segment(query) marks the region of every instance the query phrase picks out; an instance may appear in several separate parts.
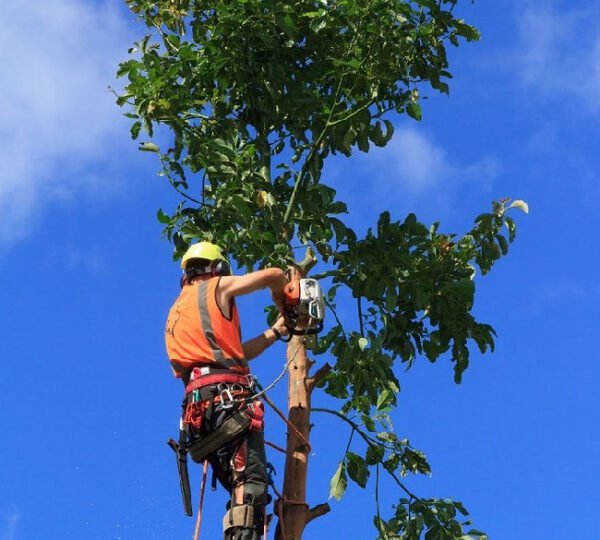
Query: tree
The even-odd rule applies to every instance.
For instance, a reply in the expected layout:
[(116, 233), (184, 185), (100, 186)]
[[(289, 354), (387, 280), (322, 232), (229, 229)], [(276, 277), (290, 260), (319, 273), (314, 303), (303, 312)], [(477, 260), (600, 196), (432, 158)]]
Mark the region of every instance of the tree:
[[(425, 455), (395, 433), (390, 419), (399, 389), (398, 366), (411, 367), (419, 355), (434, 363), (441, 356), (451, 357), (457, 384), (469, 365), (469, 347), (477, 346), (482, 353), (494, 349), (494, 329), (473, 317), (476, 267), (485, 275), (515, 239), (516, 226), (506, 211), (514, 206), (526, 210), (525, 202), (495, 201), (491, 212), (478, 216), (472, 229), (462, 236), (441, 232), (439, 222), (427, 227), (411, 214), (398, 222), (386, 211), (362, 239), (341, 218), (348, 208), (322, 179), (323, 163), (330, 155), (369, 151), (370, 145), (385, 146), (393, 136), (392, 117), (405, 113), (417, 121), (421, 119), (420, 94), (426, 87), (449, 93), (446, 46), (479, 39), (478, 31), (454, 15), (455, 0), (126, 0), (132, 12), (144, 21), (150, 32), (130, 50), (131, 58), (121, 64), (117, 73), (129, 80), (116, 102), (127, 108), (134, 140), (144, 131), (150, 138), (159, 124), (167, 127), (171, 137), (167, 150), (152, 142), (142, 142), (140, 149), (158, 154), (162, 174), (183, 199), (172, 213), (157, 211), (166, 236), (173, 242), (175, 260), (198, 237), (226, 246), (239, 265), (252, 269), (268, 265), (293, 266), (304, 272), (318, 263), (316, 276), (328, 283), (327, 303), (335, 321), (312, 349), (312, 355), (331, 358), (311, 376), (304, 338), (293, 338), (287, 356), (296, 369), (290, 370), (289, 420), (295, 427), (289, 431), (284, 487), (278, 510), (277, 538), (299, 540), (308, 521), (330, 510), (326, 503), (309, 509), (305, 499), (311, 411), (335, 415), (350, 430), (350, 441), (331, 482), (331, 496), (342, 498), (349, 478), (363, 488), (371, 474), (388, 473), (399, 486), (400, 498), (388, 519), (378, 505), (374, 523), (379, 538), (484, 539), (484, 533), (469, 528), (465, 506), (449, 499), (423, 498), (412, 493), (401, 479), (409, 473), (430, 473)], [(318, 389), (341, 401), (339, 410), (311, 408), (311, 396)], [(352, 298), (357, 311), (354, 325), (337, 308), (344, 295)], [(296, 264), (292, 245), (299, 244), (309, 249), (303, 265)]]

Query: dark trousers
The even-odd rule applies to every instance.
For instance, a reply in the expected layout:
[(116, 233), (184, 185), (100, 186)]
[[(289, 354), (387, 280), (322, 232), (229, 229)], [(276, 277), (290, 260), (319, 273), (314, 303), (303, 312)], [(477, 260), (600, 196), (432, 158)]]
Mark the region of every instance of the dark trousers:
[[(221, 485), (232, 495), (228, 507), (244, 504), (251, 505), (254, 509), (254, 527), (233, 527), (224, 532), (224, 540), (258, 540), (262, 536), (264, 527), (265, 509), (269, 501), (264, 438), (262, 431), (249, 430), (232, 442), (211, 454), (208, 459)], [(203, 431), (215, 430), (224, 420), (230, 412), (216, 405), (210, 419), (203, 426)]]

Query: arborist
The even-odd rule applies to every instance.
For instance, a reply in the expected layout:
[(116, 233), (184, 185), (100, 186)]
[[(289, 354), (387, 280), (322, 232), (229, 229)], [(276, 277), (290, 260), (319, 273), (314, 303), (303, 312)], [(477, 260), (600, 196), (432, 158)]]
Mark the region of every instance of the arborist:
[(192, 515), (186, 461), (188, 452), (195, 462), (209, 462), (217, 479), (232, 496), (223, 522), (225, 540), (257, 540), (263, 535), (268, 482), (263, 432), (263, 403), (253, 397), (253, 379), (247, 363), (289, 332), (283, 316), (261, 334), (242, 343), (239, 317), (235, 297), (269, 287), (275, 303), (283, 314), (286, 273), (278, 268), (269, 268), (238, 276), (231, 275), (229, 263), (221, 247), (208, 242), (200, 242), (191, 246), (182, 258), (181, 292), (169, 312), (165, 331), (166, 348), (174, 375), (183, 381), (185, 388), (179, 444), (172, 440), (168, 442), (178, 454), (180, 478), (186, 513)]

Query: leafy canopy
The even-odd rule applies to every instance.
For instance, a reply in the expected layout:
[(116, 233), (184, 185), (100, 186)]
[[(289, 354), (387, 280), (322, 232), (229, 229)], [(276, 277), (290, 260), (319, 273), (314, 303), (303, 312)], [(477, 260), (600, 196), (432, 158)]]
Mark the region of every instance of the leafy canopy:
[[(162, 174), (183, 198), (173, 213), (157, 212), (167, 237), (173, 241), (177, 259), (194, 239), (207, 239), (226, 247), (238, 263), (249, 268), (294, 264), (293, 244), (312, 247), (319, 254), (321, 278), (329, 278), (328, 304), (336, 321), (315, 347), (314, 354), (328, 354), (336, 360), (322, 387), (341, 402), (341, 411), (322, 410), (339, 416), (359, 438), (363, 456), (348, 448), (332, 481), (332, 495), (339, 498), (345, 490), (348, 477), (364, 488), (371, 470), (386, 470), (409, 495), (397, 504), (394, 516), (385, 522), (378, 513), (374, 523), (381, 537), (414, 539), (483, 537), (479, 531), (465, 532), (455, 515), (467, 513), (459, 502), (415, 497), (398, 478), (406, 474), (431, 472), (424, 455), (394, 434), (388, 413), (396, 403), (398, 362), (410, 367), (420, 353), (433, 363), (446, 352), (454, 363), (455, 381), (459, 382), (469, 362), (469, 344), (475, 344), (482, 353), (494, 348), (494, 329), (473, 317), (476, 266), (484, 275), (507, 250), (515, 235), (515, 224), (505, 210), (525, 203), (495, 202), (492, 212), (479, 215), (471, 231), (461, 237), (439, 231), (438, 222), (427, 228), (412, 214), (397, 222), (386, 210), (363, 239), (344, 223), (345, 203), (336, 199), (336, 191), (322, 180), (323, 163), (330, 155), (369, 151), (370, 145), (385, 146), (393, 136), (392, 116), (404, 113), (421, 120), (420, 94), (428, 88), (449, 93), (447, 46), (479, 39), (478, 31), (453, 14), (457, 0), (212, 0), (126, 0), (132, 12), (144, 21), (150, 32), (130, 49), (131, 57), (120, 65), (118, 75), (128, 78), (125, 90), (116, 101), (127, 108), (134, 140), (143, 132), (152, 137), (157, 126), (166, 126), (171, 135), (165, 149), (150, 141), (141, 143), (140, 149), (158, 154)], [(356, 324), (342, 323), (336, 308), (341, 290), (356, 300)]]

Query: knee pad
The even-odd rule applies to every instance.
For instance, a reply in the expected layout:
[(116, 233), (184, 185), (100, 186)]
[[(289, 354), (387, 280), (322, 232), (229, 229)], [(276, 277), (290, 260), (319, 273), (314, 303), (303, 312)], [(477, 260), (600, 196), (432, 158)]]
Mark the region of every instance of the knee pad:
[(255, 517), (259, 517), (255, 511), (254, 507), (248, 504), (241, 505), (236, 505), (231, 507), (224, 516), (223, 523), (223, 529), (226, 534), (229, 529), (236, 527), (247, 528), (254, 528), (258, 526), (262, 526), (262, 523), (255, 523)]

